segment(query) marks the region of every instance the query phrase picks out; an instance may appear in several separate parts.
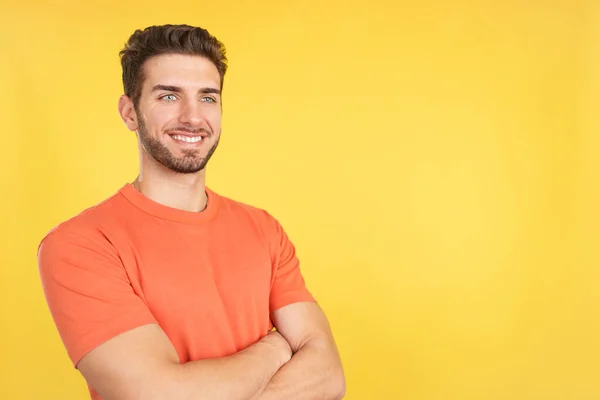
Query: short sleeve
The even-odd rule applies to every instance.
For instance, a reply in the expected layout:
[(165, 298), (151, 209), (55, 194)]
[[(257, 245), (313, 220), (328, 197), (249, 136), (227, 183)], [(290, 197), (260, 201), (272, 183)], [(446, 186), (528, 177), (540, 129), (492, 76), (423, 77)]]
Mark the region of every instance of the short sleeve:
[(302, 302), (317, 302), (308, 289), (302, 274), (299, 260), (296, 254), (295, 248), (283, 228), (278, 221), (274, 220), (275, 230), (273, 241), (273, 251), (275, 252), (274, 263), (274, 277), (270, 295), (270, 311), (272, 312), (282, 307), (293, 303)]
[(109, 339), (134, 328), (157, 322), (143, 301), (133, 290), (124, 267), (109, 242), (100, 235), (92, 237), (57, 229), (48, 234), (42, 241), (38, 249), (38, 268), (46, 300), (55, 324), (72, 363), (75, 367), (83, 356)]

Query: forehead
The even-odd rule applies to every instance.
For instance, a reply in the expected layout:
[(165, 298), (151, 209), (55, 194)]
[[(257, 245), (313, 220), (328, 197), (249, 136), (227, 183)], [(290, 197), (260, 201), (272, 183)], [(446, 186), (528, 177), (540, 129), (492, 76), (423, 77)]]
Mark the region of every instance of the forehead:
[(183, 87), (214, 87), (218, 89), (220, 85), (220, 75), (215, 65), (208, 59), (204, 57), (196, 55), (169, 54), (152, 57), (145, 62), (143, 67), (144, 77), (144, 88), (152, 87), (157, 84), (178, 86)]

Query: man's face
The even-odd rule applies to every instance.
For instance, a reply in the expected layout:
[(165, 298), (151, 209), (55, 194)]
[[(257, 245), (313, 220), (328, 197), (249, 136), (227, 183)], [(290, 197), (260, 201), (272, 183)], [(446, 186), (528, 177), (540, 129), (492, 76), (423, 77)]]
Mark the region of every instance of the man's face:
[(203, 170), (218, 144), (221, 131), (221, 114), (220, 75), (214, 64), (202, 56), (173, 54), (153, 57), (144, 64), (145, 78), (136, 112), (138, 119), (138, 132), (140, 141), (144, 150), (157, 161), (171, 170), (180, 173), (194, 173)]

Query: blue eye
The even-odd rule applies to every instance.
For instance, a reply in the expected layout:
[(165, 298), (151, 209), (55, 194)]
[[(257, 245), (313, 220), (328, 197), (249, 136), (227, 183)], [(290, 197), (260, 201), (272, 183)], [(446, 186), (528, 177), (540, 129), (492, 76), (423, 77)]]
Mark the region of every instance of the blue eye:
[(213, 103), (217, 101), (214, 98), (210, 97), (203, 97), (201, 100), (205, 102)]
[(172, 94), (168, 94), (168, 95), (163, 96), (160, 98), (169, 102), (174, 101), (176, 100), (176, 96)]

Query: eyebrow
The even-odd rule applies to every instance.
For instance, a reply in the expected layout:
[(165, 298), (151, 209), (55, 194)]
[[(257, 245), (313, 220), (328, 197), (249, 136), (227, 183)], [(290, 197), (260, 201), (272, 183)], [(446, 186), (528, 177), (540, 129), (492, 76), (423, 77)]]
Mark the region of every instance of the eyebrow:
[[(165, 85), (157, 84), (159, 85), (155, 85), (152, 89), (152, 92), (163, 90), (165, 91), (169, 91), (177, 93), (179, 93), (183, 92), (183, 88), (176, 86)], [(221, 93), (222, 92), (218, 89), (209, 87), (204, 87), (199, 90), (200, 93), (207, 94), (216, 94), (220, 95)]]
[(218, 89), (209, 87), (205, 87), (200, 90), (201, 93), (206, 94), (216, 94), (220, 95), (221, 93), (222, 92)]

